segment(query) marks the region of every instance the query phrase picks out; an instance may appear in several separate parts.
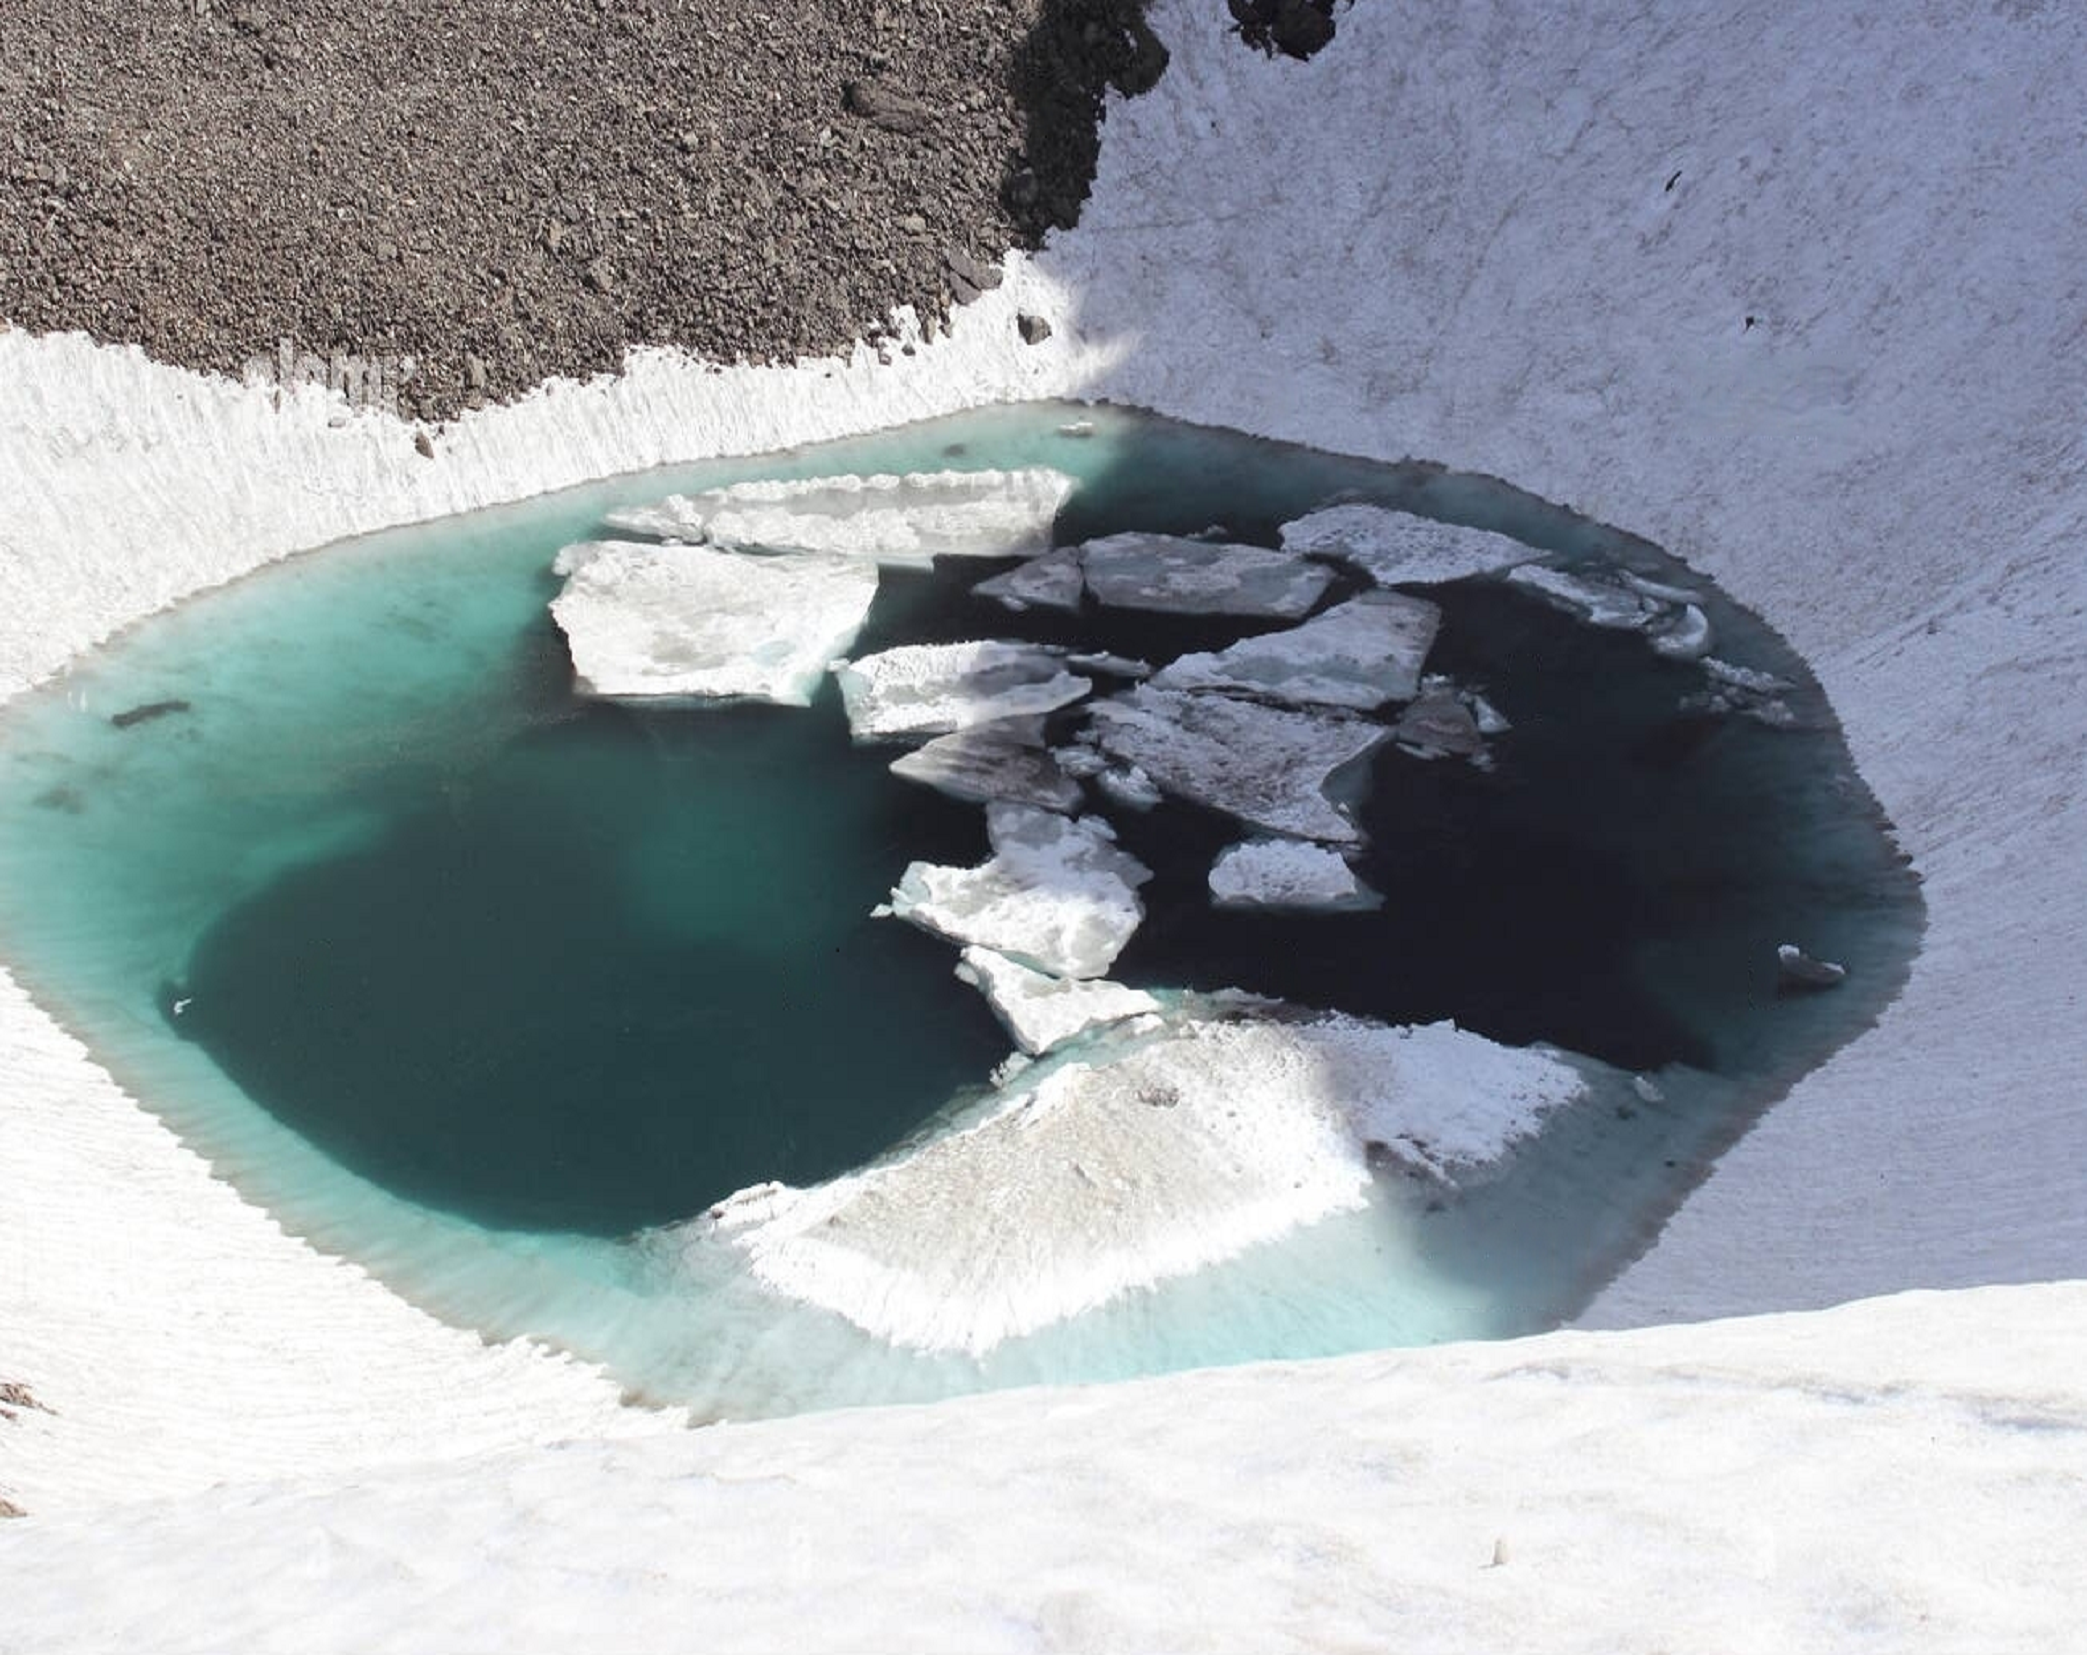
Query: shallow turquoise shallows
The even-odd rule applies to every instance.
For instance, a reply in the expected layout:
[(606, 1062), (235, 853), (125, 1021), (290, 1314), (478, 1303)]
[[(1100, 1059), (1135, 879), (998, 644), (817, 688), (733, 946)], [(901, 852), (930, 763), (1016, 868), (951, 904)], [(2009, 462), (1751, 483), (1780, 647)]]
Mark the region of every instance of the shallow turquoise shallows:
[[(534, 1335), (604, 1362), (639, 1394), (734, 1417), (1029, 1381), (1106, 1379), (1176, 1366), (1533, 1331), (1574, 1314), (1746, 1125), (1895, 994), (1918, 942), (1922, 905), (1810, 675), (1767, 627), (1648, 546), (1485, 479), (1349, 460), (1109, 409), (1035, 405), (990, 410), (816, 449), (637, 476), (302, 556), (156, 618), (0, 715), (0, 953), (112, 1071), (252, 1198), (441, 1316), (501, 1336)], [(981, 813), (887, 774), (892, 748), (853, 747), (830, 682), (813, 708), (625, 706), (579, 700), (548, 605), (553, 556), (618, 505), (741, 478), (1038, 465), (1078, 477), (1059, 540), (1137, 527), (1274, 543), (1278, 525), (1343, 493), (1509, 533), (1550, 553), (1704, 587), (1721, 659), (1792, 680), (1797, 729), (1687, 710), (1704, 670), (1574, 621), (1494, 578), (1434, 588), (1446, 619), (1431, 667), (1483, 688), (1512, 721), (1490, 771), (1383, 749), (1361, 809), (1381, 912), (1327, 916), (1214, 913), (1203, 875), (1236, 828), (1183, 803), (1118, 818), (1124, 844), (1152, 868), (1147, 920), (1114, 975), (1145, 987), (1249, 989), (1401, 1023), (1448, 1019), (1507, 1043), (1547, 1041), (1637, 1075), (1560, 1114), (1492, 1178), (1456, 1195), (1388, 1173), (1368, 1206), (975, 1358), (901, 1351), (749, 1281), (734, 1253), (676, 1226), (749, 1184), (818, 1181), (874, 1161), (981, 1091), (1009, 1044), (944, 943), (872, 912), (910, 861), (973, 862), (986, 850)], [(902, 641), (1009, 635), (1081, 642), (1158, 659), (1253, 631), (1245, 624), (1009, 614), (968, 594), (997, 564), (886, 576), (860, 650)], [(1851, 968), (1832, 994), (1778, 995), (1775, 947), (1789, 940)], [(1817, 1168), (1823, 1199), (1847, 1169)]]

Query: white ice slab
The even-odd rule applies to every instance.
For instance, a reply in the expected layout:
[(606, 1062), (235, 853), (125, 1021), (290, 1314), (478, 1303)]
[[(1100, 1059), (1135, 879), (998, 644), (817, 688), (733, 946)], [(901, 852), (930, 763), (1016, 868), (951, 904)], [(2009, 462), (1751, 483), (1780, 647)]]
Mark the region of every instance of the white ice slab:
[(1049, 712), (1086, 696), (1093, 682), (1066, 670), (1062, 651), (1038, 644), (990, 640), (959, 643), (901, 646), (834, 666), (852, 732), (858, 740), (898, 738), (944, 733), (993, 720)]
[(1448, 1181), (1488, 1166), (1585, 1087), (1577, 1070), (1548, 1053), (1511, 1051), (1447, 1025), (1407, 1030), (1333, 1014), (1292, 1021), (1186, 1019), (1103, 1040), (1073, 1060), (1039, 1066), (983, 1105), (969, 1123), (893, 1161), (806, 1191), (767, 1185), (722, 1206), (704, 1229), (745, 1253), (756, 1276), (774, 1290), (828, 1308), (896, 1345), (978, 1354), (1158, 1282), (1192, 1273), (1364, 1200), (1373, 1149)]
[(1369, 592), (1340, 604), (1291, 629), (1255, 636), (1216, 652), (1185, 655), (1159, 672), (1150, 682), (1163, 689), (1236, 691), (1296, 706), (1330, 706), (1365, 711), (1414, 697), (1440, 623), (1441, 609), (1426, 600), (1393, 592)]
[(891, 772), (968, 802), (1012, 801), (1062, 812), (1077, 810), (1085, 795), (1045, 746), (1043, 718), (1036, 716), (997, 719), (942, 735), (892, 761)]
[(1387, 507), (1359, 503), (1330, 506), (1283, 525), (1280, 540), (1285, 551), (1335, 559), (1361, 571), (1379, 586), (1434, 584), (1509, 569), (1543, 555), (1531, 546), (1494, 532), (1439, 522)]
[(1138, 889), (1151, 877), (1148, 868), (1115, 846), (1113, 831), (1098, 817), (1074, 819), (1028, 805), (998, 803), (988, 806), (988, 827), (993, 853), (986, 863), (970, 869), (918, 862), (909, 865), (892, 894), (889, 913), (959, 943), (989, 947), (1035, 969), (1058, 977), (1089, 978), (1103, 976), (1144, 919)]
[(1278, 835), (1346, 844), (1360, 843), (1362, 832), (1325, 793), (1333, 775), (1367, 754), (1389, 736), (1385, 728), (1346, 716), (1269, 707), (1224, 696), (1183, 694), (1147, 685), (1095, 705), (1092, 734), (1101, 749), (1143, 770), (1163, 791), (1207, 805)]
[(1380, 908), (1383, 896), (1362, 881), (1338, 851), (1300, 840), (1246, 840), (1222, 850), (1212, 867), (1207, 881), (1215, 907), (1228, 909), (1356, 911)]
[(1078, 549), (1087, 592), (1098, 602), (1109, 607), (1191, 614), (1294, 618), (1305, 616), (1324, 592), (1332, 577), (1324, 567), (1290, 554), (1252, 546), (1152, 534), (1128, 533), (1091, 540)]
[(1148, 992), (1107, 981), (1067, 979), (1038, 972), (992, 949), (974, 946), (965, 948), (955, 974), (984, 993), (993, 1010), (1024, 1052), (1037, 1056), (1093, 1029), (1162, 1011), (1161, 1002)]
[(763, 700), (798, 706), (809, 705), (832, 657), (852, 643), (874, 600), (878, 577), (874, 564), (812, 553), (753, 558), (705, 547), (611, 542), (583, 544), (560, 555), (568, 581), (550, 611), (567, 638), (581, 692), (604, 697), (680, 697)]
[(750, 481), (610, 513), (607, 523), (619, 532), (766, 550), (817, 550), (897, 566), (925, 566), (938, 556), (1028, 556), (1047, 549), (1054, 519), (1075, 485), (1071, 477), (1046, 467), (1009, 471), (977, 471)]

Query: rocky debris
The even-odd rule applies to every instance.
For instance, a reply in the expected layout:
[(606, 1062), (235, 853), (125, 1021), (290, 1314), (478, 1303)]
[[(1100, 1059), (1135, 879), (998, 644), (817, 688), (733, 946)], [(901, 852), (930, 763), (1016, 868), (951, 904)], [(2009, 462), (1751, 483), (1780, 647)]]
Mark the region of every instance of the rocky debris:
[(1777, 946), (1779, 992), (1805, 992), (1838, 987), (1848, 975), (1845, 965), (1814, 958), (1795, 945), (1785, 943)]
[(1227, 0), (1236, 31), (1245, 43), (1271, 56), (1279, 53), (1300, 60), (1309, 59), (1333, 40), (1336, 30), (1333, 14), (1333, 0)]
[(109, 722), (118, 729), (127, 729), (134, 726), (191, 710), (191, 703), (184, 699), (168, 699), (138, 705), (111, 715)]
[(1076, 219), (1093, 174), (1104, 91), (1149, 87), (1166, 61), (1133, 0), (1014, 0), (992, 7), (894, 6), (873, 0), (778, 0), (758, 8), (440, 0), (405, 9), (329, 0), (283, 5), (127, 5), (118, 0), (12, 0), (0, 17), (0, 320), (37, 332), (79, 329), (178, 365), (241, 377), (288, 341), (292, 359), (380, 366), (383, 405), (428, 422), (523, 393), (549, 377), (614, 371), (632, 345), (676, 344), (717, 360), (788, 361), (878, 339), (901, 304), (932, 321), (991, 283), (1001, 255)]
[(1031, 345), (1041, 344), (1051, 336), (1053, 330), (1049, 320), (1039, 315), (1024, 312), (1017, 316), (1017, 329), (1024, 343)]

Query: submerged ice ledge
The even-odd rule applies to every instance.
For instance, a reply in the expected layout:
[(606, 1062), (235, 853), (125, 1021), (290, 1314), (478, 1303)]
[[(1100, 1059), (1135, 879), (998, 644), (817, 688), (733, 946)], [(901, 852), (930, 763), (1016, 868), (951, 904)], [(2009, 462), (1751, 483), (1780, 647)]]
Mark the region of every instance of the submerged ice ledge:
[(884, 1163), (806, 1190), (771, 1184), (741, 1192), (676, 1234), (684, 1247), (728, 1246), (771, 1291), (833, 1312), (894, 1346), (977, 1355), (1151, 1286), (1205, 1269), (1309, 1224), (1365, 1205), (1377, 1155), (1447, 1183), (1482, 1174), (1589, 1084), (1575, 1065), (1544, 1049), (1512, 1050), (1446, 1024), (1401, 1029), (1350, 1016), (1274, 1008), (1230, 1016), (1196, 1011), (1138, 1017), (1017, 1075), (955, 1126)]

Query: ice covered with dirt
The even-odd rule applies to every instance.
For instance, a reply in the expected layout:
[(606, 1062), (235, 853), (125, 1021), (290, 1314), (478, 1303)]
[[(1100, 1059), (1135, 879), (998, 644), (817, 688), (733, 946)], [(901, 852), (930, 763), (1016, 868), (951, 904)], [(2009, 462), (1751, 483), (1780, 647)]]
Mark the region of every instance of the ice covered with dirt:
[(770, 1185), (735, 1196), (694, 1232), (741, 1251), (757, 1278), (777, 1292), (833, 1311), (894, 1345), (978, 1354), (1151, 1285), (1210, 1267), (1309, 1223), (1364, 1204), (1373, 1156), (1388, 1155), (1445, 1182), (1480, 1174), (1586, 1087), (1577, 1069), (1543, 1051), (1513, 1051), (1446, 1025), (1401, 1029), (1345, 1015), (1289, 1014), (1231, 1018), (1190, 1014), (1138, 1024), (1021, 1073), (954, 1127), (885, 1163), (806, 1190)]
[(1335, 560), (1358, 570), (1380, 587), (1437, 584), (1509, 569), (1543, 555), (1535, 549), (1503, 534), (1424, 518), (1397, 509), (1364, 503), (1348, 503), (1326, 507), (1283, 525), (1280, 540), (1285, 551)]
[(1207, 877), (1213, 904), (1220, 909), (1319, 911), (1366, 911), (1382, 906), (1383, 896), (1365, 883), (1339, 852), (1327, 846), (1291, 839), (1250, 839), (1221, 850)]
[(903, 645), (833, 666), (852, 733), (859, 740), (901, 739), (947, 733), (990, 721), (1049, 712), (1085, 697), (1093, 682), (1066, 669), (1064, 652), (1048, 645), (987, 640), (944, 644)]
[(956, 975), (979, 989), (1023, 1052), (1038, 1056), (1096, 1028), (1162, 1012), (1162, 1003), (1148, 992), (1105, 980), (1062, 978), (1039, 972), (994, 950), (971, 945), (962, 951)]
[(976, 868), (959, 868), (921, 862), (910, 863), (892, 893), (888, 913), (958, 943), (988, 947), (1048, 975), (1070, 978), (1102, 977), (1142, 922), (1144, 910), (1137, 891), (1152, 876), (1142, 863), (1117, 847), (1113, 830), (1099, 817), (1072, 818), (1030, 805), (997, 802), (987, 807), (991, 857)]
[(1339, 604), (1291, 629), (1253, 636), (1220, 651), (1182, 655), (1150, 680), (1156, 688), (1185, 691), (1212, 690), (1237, 692), (1293, 706), (1320, 706), (1365, 711), (1414, 697), (1442, 619), (1439, 607), (1423, 599), (1393, 592), (1368, 592)]
[(938, 557), (1027, 556), (1047, 549), (1054, 520), (1074, 488), (1073, 479), (1059, 471), (1040, 467), (1008, 471), (948, 472), (749, 481), (610, 512), (607, 521), (614, 532), (759, 550), (822, 551), (900, 567), (924, 567)]
[(1076, 811), (1085, 797), (1082, 789), (1047, 748), (1043, 716), (1035, 715), (992, 719), (936, 737), (892, 762), (890, 772), (968, 802), (1010, 801), (1062, 812)]
[(1165, 792), (1229, 814), (1250, 825), (1278, 835), (1343, 844), (1360, 844), (1363, 832), (1328, 792), (1329, 786), (1388, 737), (1387, 728), (1343, 715), (1270, 707), (1221, 695), (1180, 693), (1146, 685), (1095, 705), (1091, 717), (1092, 739), (1103, 752), (1138, 768)]
[(810, 705), (832, 657), (852, 644), (874, 601), (878, 582), (875, 565), (849, 558), (803, 552), (755, 558), (699, 546), (602, 542), (567, 548), (557, 564), (567, 583), (549, 608), (566, 637), (581, 692), (602, 697), (675, 697), (762, 700), (797, 706)]

